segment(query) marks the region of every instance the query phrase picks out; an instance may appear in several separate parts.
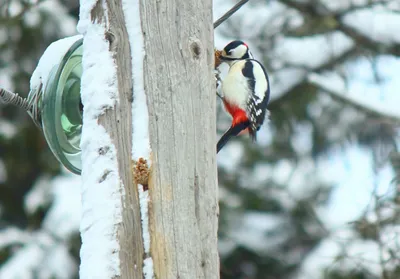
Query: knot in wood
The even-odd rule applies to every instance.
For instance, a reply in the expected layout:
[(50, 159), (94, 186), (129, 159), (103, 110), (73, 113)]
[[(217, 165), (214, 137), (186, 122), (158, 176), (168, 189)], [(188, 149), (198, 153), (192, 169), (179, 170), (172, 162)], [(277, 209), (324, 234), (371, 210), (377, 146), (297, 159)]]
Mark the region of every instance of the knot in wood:
[(98, 154), (100, 155), (104, 155), (109, 151), (110, 147), (108, 146), (103, 146), (105, 147), (100, 147), (98, 150)]
[(109, 46), (109, 51), (113, 51), (114, 52), (116, 51), (117, 41), (117, 36), (111, 31), (109, 30), (105, 32), (105, 38), (108, 42)]
[(191, 40), (190, 38), (190, 51), (192, 55), (193, 58), (197, 60), (198, 59), (199, 59), (202, 53), (202, 47), (201, 42), (197, 39), (192, 38)]

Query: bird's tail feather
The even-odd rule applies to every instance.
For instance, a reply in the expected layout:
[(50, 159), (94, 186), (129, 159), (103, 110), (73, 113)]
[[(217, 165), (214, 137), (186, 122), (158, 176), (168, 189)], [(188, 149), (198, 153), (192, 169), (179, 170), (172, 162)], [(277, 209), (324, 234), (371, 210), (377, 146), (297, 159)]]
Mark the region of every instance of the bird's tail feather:
[(245, 122), (237, 124), (239, 125), (232, 126), (226, 131), (220, 139), (217, 144), (217, 154), (225, 145), (232, 137), (237, 136), (240, 132), (248, 127), (250, 123), (247, 121)]

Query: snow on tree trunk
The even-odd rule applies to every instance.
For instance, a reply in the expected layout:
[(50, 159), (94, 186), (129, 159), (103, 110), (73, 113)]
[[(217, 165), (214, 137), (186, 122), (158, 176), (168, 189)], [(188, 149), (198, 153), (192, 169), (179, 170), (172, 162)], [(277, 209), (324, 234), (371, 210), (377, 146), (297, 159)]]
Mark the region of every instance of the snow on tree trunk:
[(80, 278), (219, 278), (219, 264), (217, 244), (218, 207), (215, 150), (215, 86), (213, 74), (213, 47), (212, 4), (210, 0), (181, 0), (158, 2), (148, 2), (136, 0), (111, 1), (81, 0), (80, 17), (78, 29), (84, 36), (82, 91), (82, 100), (84, 107), (84, 122), (81, 145), (83, 156), (82, 218), (81, 225), (82, 243)]
[(82, 176), (83, 183), (82, 192), (82, 205), (83, 211), (81, 225), (82, 244), (80, 278), (142, 278), (143, 254), (143, 245), (138, 191), (133, 182), (132, 162), (131, 158), (132, 142), (132, 91), (133, 85), (130, 47), (122, 6), (118, 1), (104, 1), (81, 0), (79, 30), (84, 36), (82, 90), (82, 102), (84, 106), (83, 127), (81, 144), (83, 165)]

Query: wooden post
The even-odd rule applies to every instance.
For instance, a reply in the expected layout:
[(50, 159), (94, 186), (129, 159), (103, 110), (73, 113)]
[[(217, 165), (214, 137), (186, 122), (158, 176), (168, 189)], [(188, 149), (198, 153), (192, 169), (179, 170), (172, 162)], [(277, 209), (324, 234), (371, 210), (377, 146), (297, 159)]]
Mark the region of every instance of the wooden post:
[[(154, 277), (160, 279), (219, 278), (219, 261), (217, 245), (218, 211), (216, 154), (215, 147), (216, 142), (215, 81), (213, 73), (214, 63), (212, 14), (212, 0), (177, 0), (163, 1), (127, 0), (97, 0), (94, 5), (81, 6), (80, 32), (85, 35), (84, 44), (84, 75), (81, 82), (87, 82), (96, 75), (97, 59), (89, 61), (91, 45), (87, 37), (97, 37), (106, 41), (116, 74), (116, 100), (113, 106), (106, 109), (97, 119), (97, 123), (102, 126), (110, 140), (110, 147), (98, 145), (98, 158), (82, 160), (94, 166), (83, 166), (83, 177), (93, 169), (101, 175), (97, 180), (84, 177), (83, 196), (83, 217), (85, 225), (81, 226), (83, 240), (81, 278), (117, 278), (138, 279)], [(148, 135), (151, 151), (149, 160), (150, 170), (148, 184), (136, 181), (132, 169), (132, 151), (140, 147), (132, 146), (132, 140), (137, 132), (132, 124), (132, 104), (136, 99), (135, 90), (138, 82), (142, 82), (147, 101), (148, 123)], [(98, 243), (97, 251), (92, 250), (95, 244), (86, 244), (106, 215), (91, 219), (91, 211), (101, 210), (101, 201), (93, 203), (93, 208), (86, 204), (84, 199), (103, 187), (105, 182), (113, 189), (112, 194), (121, 194), (121, 200), (115, 206), (121, 211), (119, 219), (114, 221), (115, 232), (110, 236), (107, 230), (105, 239), (113, 241), (118, 244), (115, 248), (101, 251), (103, 243)], [(142, 38), (134, 37), (138, 29), (127, 17), (127, 6), (133, 3), (139, 8)], [(142, 40), (144, 51), (143, 68), (132, 65), (132, 44)], [(99, 142), (89, 136), (86, 126), (91, 122), (84, 112), (83, 147), (89, 149)], [(83, 84), (82, 88), (84, 111), (89, 110), (91, 101), (95, 102), (96, 95)], [(104, 155), (115, 165), (116, 173), (103, 164), (96, 165)], [(96, 268), (94, 259), (100, 251), (104, 257), (100, 261), (111, 259), (105, 267), (101, 261)], [(143, 238), (150, 238), (150, 252), (145, 251)], [(148, 218), (150, 228), (144, 229), (141, 219)], [(138, 189), (149, 191), (144, 195), (142, 191), (140, 202)], [(115, 157), (108, 154), (115, 149)], [(141, 75), (144, 80), (134, 79)], [(129, 16), (137, 16), (129, 12)], [(148, 211), (148, 216), (142, 215)]]
[[(81, 16), (78, 28), (84, 35), (84, 49), (83, 62), (84, 70), (82, 80), (82, 100), (84, 107), (84, 122), (81, 146), (83, 155), (83, 213), (82, 222), (89, 225), (81, 225), (82, 244), (80, 278), (86, 279), (93, 278), (116, 278), (143, 279), (143, 243), (138, 189), (133, 180), (132, 161), (132, 113), (133, 87), (131, 58), (131, 47), (128, 38), (127, 27), (121, 0), (116, 1), (112, 0), (98, 1), (88, 10), (91, 1), (81, 0)], [(106, 138), (110, 138), (111, 142), (99, 143), (98, 135), (90, 135), (93, 127), (90, 120), (93, 115), (85, 116), (91, 106), (101, 102), (105, 96), (114, 101), (113, 107), (105, 106), (103, 114), (97, 116), (97, 123), (105, 129)], [(86, 149), (98, 148), (98, 158), (92, 159), (85, 158)], [(111, 57), (111, 69), (105, 67), (102, 55)], [(109, 53), (95, 53), (102, 50), (97, 44), (106, 44)], [(96, 88), (96, 83), (104, 82), (103, 78), (108, 78), (109, 83), (105, 86)], [(115, 200), (108, 209), (103, 210), (109, 200)], [(90, 196), (96, 196), (104, 200), (92, 201)], [(97, 180), (93, 177), (95, 172), (102, 174)], [(110, 225), (115, 228), (104, 227), (110, 226), (108, 218), (115, 218)], [(96, 239), (101, 240), (108, 243), (96, 243)], [(98, 192), (111, 193), (108, 197)], [(100, 162), (107, 162), (116, 166), (108, 165)], [(113, 188), (107, 192), (104, 187)], [(87, 83), (92, 83), (94, 91)], [(101, 74), (110, 71), (108, 76)], [(93, 60), (94, 55), (100, 56)]]
[(172, 0), (170, 1), (141, 1), (141, 16), (145, 47), (144, 77), (150, 117), (150, 138), (152, 153), (152, 172), (149, 189), (151, 203), (149, 211), (150, 217), (151, 253), (154, 264), (156, 278), (174, 279), (178, 278), (183, 279), (202, 278), (206, 279), (219, 278), (219, 262), (217, 246), (218, 209), (217, 186), (217, 171), (215, 157), (216, 132), (215, 81), (213, 74), (214, 58), (213, 43), (212, 2), (208, 0)]

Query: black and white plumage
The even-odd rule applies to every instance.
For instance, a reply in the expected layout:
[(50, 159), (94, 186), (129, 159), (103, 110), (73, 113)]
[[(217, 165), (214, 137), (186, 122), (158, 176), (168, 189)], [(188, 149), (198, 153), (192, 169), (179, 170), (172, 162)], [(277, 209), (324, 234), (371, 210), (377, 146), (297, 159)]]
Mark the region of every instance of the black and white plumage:
[(241, 41), (233, 41), (226, 46), (222, 52), (221, 60), (229, 64), (230, 68), (228, 74), (222, 82), (222, 89), (224, 106), (227, 111), (233, 118), (231, 128), (222, 136), (217, 145), (217, 152), (219, 152), (229, 139), (237, 135), (243, 130), (248, 130), (253, 140), (256, 140), (256, 134), (263, 123), (267, 114), (267, 108), (270, 92), (269, 81), (267, 73), (265, 69), (261, 63), (253, 58), (246, 44)]

